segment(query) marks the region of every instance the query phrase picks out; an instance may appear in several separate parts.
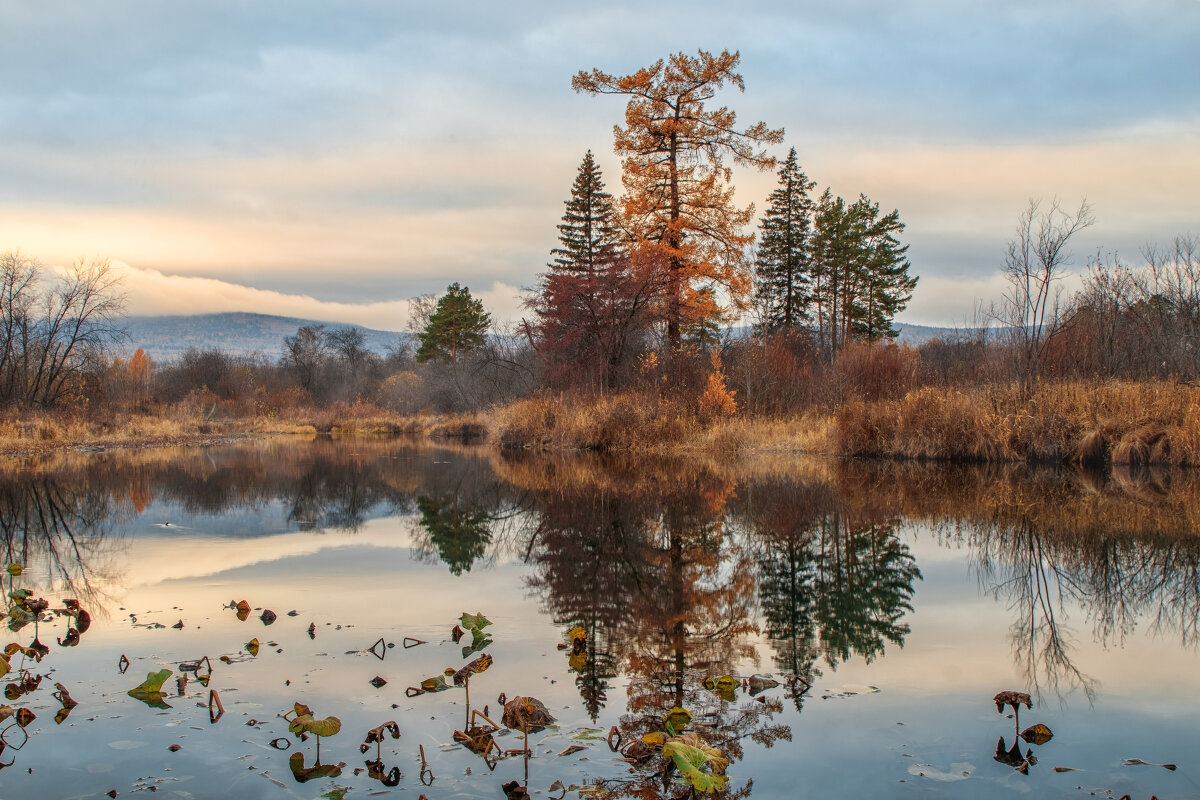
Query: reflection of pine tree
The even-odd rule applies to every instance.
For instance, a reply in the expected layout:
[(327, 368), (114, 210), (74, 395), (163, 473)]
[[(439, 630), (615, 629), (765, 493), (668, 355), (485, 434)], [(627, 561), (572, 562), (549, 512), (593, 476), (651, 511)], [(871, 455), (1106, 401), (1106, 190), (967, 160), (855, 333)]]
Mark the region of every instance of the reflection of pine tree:
[[(793, 535), (770, 541), (759, 565), (759, 600), (765, 620), (766, 634), (775, 651), (774, 663), (783, 672), (801, 677), (809, 685), (821, 673), (813, 667), (818, 652), (814, 617), (816, 564), (809, 536)], [(803, 694), (795, 694), (793, 698), (798, 711), (803, 707)]]
[(475, 560), (483, 557), (491, 541), (490, 516), (483, 507), (468, 507), (458, 494), (451, 494), (436, 499), (422, 496), (417, 499), (417, 508), (421, 515), (420, 524), (428, 533), (441, 558), (448, 566), (452, 574), (461, 575), (463, 571), (469, 571)]
[(912, 611), (913, 581), (922, 577), (908, 548), (900, 542), (891, 525), (852, 526), (835, 513), (823, 521), (817, 577), (815, 615), (820, 630), (821, 648), (827, 661), (832, 667), (856, 654), (862, 656), (868, 663), (884, 652), (886, 641), (902, 646), (910, 626), (899, 622), (905, 612)]

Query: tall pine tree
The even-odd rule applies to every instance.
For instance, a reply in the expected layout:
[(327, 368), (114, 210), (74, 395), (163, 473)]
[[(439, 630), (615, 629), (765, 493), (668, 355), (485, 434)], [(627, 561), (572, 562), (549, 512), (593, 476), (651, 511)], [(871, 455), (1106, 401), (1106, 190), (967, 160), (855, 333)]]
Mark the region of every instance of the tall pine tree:
[(590, 149), (584, 157), (573, 185), (562, 221), (558, 226), (560, 246), (550, 251), (554, 261), (548, 266), (552, 272), (594, 274), (600, 268), (602, 259), (620, 246), (621, 236), (614, 210), (612, 197), (605, 189), (601, 174)]
[(907, 246), (900, 245), (897, 235), (905, 229), (896, 210), (882, 216), (878, 204), (861, 195), (858, 201), (848, 204), (827, 189), (817, 204), (812, 241), (813, 273), (813, 298), (819, 345), (829, 360), (849, 341), (873, 342), (896, 337), (897, 331), (891, 326), (895, 316), (906, 307), (918, 280), (908, 274), (910, 263), (906, 257)]
[(798, 166), (796, 149), (792, 148), (778, 173), (778, 186), (768, 198), (768, 207), (760, 223), (760, 241), (756, 262), (755, 288), (763, 316), (763, 328), (774, 331), (793, 329), (810, 321), (809, 307), (810, 301), (809, 291), (811, 264), (810, 239), (814, 206), (809, 192), (815, 185)]
[(625, 252), (625, 240), (610, 195), (606, 192), (600, 171), (589, 150), (579, 168), (562, 221), (558, 226), (560, 246), (550, 251), (553, 258), (535, 294), (526, 302), (538, 317), (535, 329), (538, 353), (547, 382), (560, 386), (612, 386), (640, 331), (648, 325), (647, 311), (659, 294), (660, 272), (644, 259), (634, 259)]

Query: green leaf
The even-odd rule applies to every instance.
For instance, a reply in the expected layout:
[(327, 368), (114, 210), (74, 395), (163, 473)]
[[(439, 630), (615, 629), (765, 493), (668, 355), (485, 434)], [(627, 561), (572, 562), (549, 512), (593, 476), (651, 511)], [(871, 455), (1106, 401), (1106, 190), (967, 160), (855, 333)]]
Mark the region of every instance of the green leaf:
[(172, 675), (172, 669), (165, 668), (156, 672), (149, 672), (145, 681), (140, 685), (129, 691), (130, 695), (139, 694), (146, 694), (161, 693), (164, 682)]
[(492, 624), (481, 612), (473, 615), (464, 612), (461, 617), (461, 623), (463, 628), (477, 632)]
[(477, 629), (472, 629), (472, 643), (462, 647), (462, 657), (465, 658), (476, 652), (481, 652), (494, 641), (486, 634)]
[(680, 735), (690, 722), (692, 718), (690, 713), (684, 709), (677, 706), (672, 709), (664, 718), (664, 727), (672, 736), (676, 736)]
[[(671, 758), (683, 777), (697, 790), (703, 792), (713, 792), (723, 789), (727, 778), (722, 772), (728, 764), (728, 760), (722, 757), (720, 751), (710, 747), (693, 735), (669, 740), (663, 749), (663, 756)], [(710, 767), (711, 772), (702, 771), (706, 765)]]

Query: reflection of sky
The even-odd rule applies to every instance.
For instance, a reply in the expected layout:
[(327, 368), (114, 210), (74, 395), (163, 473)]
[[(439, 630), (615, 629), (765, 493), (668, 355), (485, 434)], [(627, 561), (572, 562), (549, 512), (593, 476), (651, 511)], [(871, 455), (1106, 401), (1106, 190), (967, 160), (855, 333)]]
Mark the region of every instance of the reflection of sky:
[[(439, 796), (493, 797), (498, 782), (520, 777), (519, 761), (502, 762), (493, 777), (476, 757), (445, 745), (464, 721), (461, 691), (406, 699), (403, 688), (465, 661), (448, 633), (460, 613), (482, 611), (493, 620), (495, 666), (474, 681), (472, 698), (495, 709), (499, 691), (537, 695), (560, 718), (564, 730), (537, 737), (532, 786), (544, 791), (554, 779), (581, 783), (587, 774), (623, 774), (605, 747), (593, 743), (585, 761), (554, 756), (570, 743), (565, 735), (588, 721), (557, 642), (563, 635), (522, 587), (527, 568), (508, 559), (454, 578), (443, 565), (415, 558), (409, 517), (373, 518), (357, 532), (288, 532), (276, 504), (266, 504), (257, 526), (244, 513), (174, 518), (189, 529), (178, 533), (155, 527), (165, 509), (152, 507), (130, 524), (108, 620), (99, 619), (77, 649), (53, 645), (46, 664), (81, 703), (64, 726), (53, 725), (55, 705), (45, 689), (38, 693), (32, 742), (18, 754), (19, 768), (0, 771), (0, 796), (94, 796), (115, 787), (123, 795), (148, 775), (180, 781), (160, 784), (158, 796), (316, 797), (336, 783), (367, 792), (383, 788), (349, 772), (363, 761), (356, 747), (367, 729), (394, 717), (405, 737), (384, 744), (385, 761), (402, 769), (408, 792), (416, 792), (418, 743), (434, 765)], [(737, 782), (753, 777), (755, 798), (792, 797), (798, 777), (815, 797), (1071, 795), (1077, 785), (1175, 797), (1191, 791), (1186, 757), (1195, 751), (1194, 718), (1200, 687), (1197, 654), (1140, 629), (1120, 648), (1093, 643), (1085, 613), (1067, 608), (1077, 662), (1102, 687), (1093, 708), (1077, 693), (1022, 714), (1022, 726), (1043, 721), (1056, 737), (1037, 751), (1044, 759), (1027, 778), (990, 759), (998, 736), (1012, 742), (1013, 722), (997, 714), (989, 698), (1000, 689), (1027, 688), (1014, 666), (1008, 632), (1015, 613), (981, 588), (967, 561), (969, 552), (946, 549), (919, 530), (906, 537), (924, 577), (915, 586), (910, 636), (870, 665), (855, 658), (818, 679), (801, 715), (788, 710), (780, 720), (792, 726), (792, 738), (764, 751), (746, 741), (747, 757), (730, 768)], [(343, 778), (298, 786), (288, 773), (285, 756), (265, 744), (287, 732), (278, 715), (297, 699), (343, 720), (343, 733), (321, 745), (324, 761), (347, 761)], [(214, 727), (201, 705), (207, 696), (196, 684), (167, 711), (150, 710), (123, 694), (149, 671), (206, 655), (214, 662), (212, 688), (219, 691), (229, 713)], [(947, 773), (970, 766), (966, 783), (941, 783), (909, 773), (914, 763)], [(1118, 766), (1127, 756), (1182, 763), (1179, 772)], [(606, 730), (625, 703), (623, 684), (613, 689), (599, 726)], [(243, 624), (223, 605), (243, 598), (257, 609)], [(383, 661), (360, 652), (381, 637), (396, 644)], [(255, 636), (263, 643), (258, 658), (247, 659), (241, 645)], [(839, 698), (842, 689), (875, 686), (879, 692)], [(256, 618), (264, 606), (280, 615), (269, 628)], [(124, 677), (114, 667), (122, 652), (134, 662)], [(760, 645), (760, 670), (770, 670), (770, 645)], [(184, 629), (135, 627), (140, 624), (185, 622)], [(400, 646), (405, 635), (428, 642), (408, 651)], [(1055, 774), (1055, 765), (1078, 767), (1087, 772)], [(311, 741), (301, 747), (309, 764), (316, 747)], [(368, 683), (377, 674), (389, 682), (380, 690)], [(164, 749), (173, 741), (184, 746), (177, 754)], [(304, 632), (314, 623), (315, 641)]]

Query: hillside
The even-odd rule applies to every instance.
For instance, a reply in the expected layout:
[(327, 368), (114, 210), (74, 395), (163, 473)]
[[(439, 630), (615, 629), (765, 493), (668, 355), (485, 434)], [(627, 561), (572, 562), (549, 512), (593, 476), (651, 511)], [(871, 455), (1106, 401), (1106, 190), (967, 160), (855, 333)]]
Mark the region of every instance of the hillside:
[[(213, 349), (236, 355), (256, 355), (275, 360), (281, 354), (285, 337), (295, 334), (300, 327), (322, 325), (329, 331), (349, 326), (343, 324), (244, 312), (167, 316), (129, 316), (122, 321), (130, 339), (122, 348), (132, 351), (141, 346), (153, 360), (163, 362), (172, 360), (191, 348), (202, 350)], [(408, 334), (397, 332), (360, 328), (366, 336), (366, 348), (382, 356)]]

